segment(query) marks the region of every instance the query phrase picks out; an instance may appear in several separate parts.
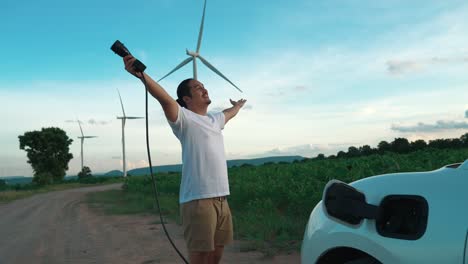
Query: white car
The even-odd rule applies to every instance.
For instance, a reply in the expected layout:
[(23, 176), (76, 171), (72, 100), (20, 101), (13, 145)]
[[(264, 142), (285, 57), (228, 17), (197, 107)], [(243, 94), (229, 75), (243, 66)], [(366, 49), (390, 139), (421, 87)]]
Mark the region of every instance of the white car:
[(350, 264), (378, 263), (391, 264), (397, 263), (422, 264), (468, 264), (468, 160), (462, 163), (448, 165), (437, 170), (426, 172), (400, 173), (388, 174), (370, 177), (348, 184), (335, 180), (330, 181), (325, 187), (322, 201), (318, 203), (311, 213), (305, 232), (301, 253), (302, 264), (322, 264), (326, 263), (337, 264), (345, 263)]

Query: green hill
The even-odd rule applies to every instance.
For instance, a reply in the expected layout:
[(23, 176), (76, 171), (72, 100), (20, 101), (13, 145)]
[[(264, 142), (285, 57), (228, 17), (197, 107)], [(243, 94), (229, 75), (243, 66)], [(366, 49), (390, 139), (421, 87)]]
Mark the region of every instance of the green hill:
[(31, 183), (33, 178), (32, 177), (16, 176), (13, 176), (9, 177), (1, 177), (0, 179), (4, 180), (7, 184), (11, 185), (18, 184), (24, 184)]
[[(241, 166), (246, 164), (256, 166), (261, 165), (267, 163), (291, 163), (295, 160), (300, 161), (305, 158), (301, 156), (275, 156), (273, 157), (266, 157), (262, 158), (246, 159), (228, 160), (227, 162), (228, 168), (236, 167)], [(153, 166), (153, 173), (170, 172), (182, 172), (182, 164), (174, 164), (176, 165), (171, 165)], [(141, 168), (129, 170), (127, 174), (134, 175), (149, 175), (150, 171), (149, 166), (145, 168)]]

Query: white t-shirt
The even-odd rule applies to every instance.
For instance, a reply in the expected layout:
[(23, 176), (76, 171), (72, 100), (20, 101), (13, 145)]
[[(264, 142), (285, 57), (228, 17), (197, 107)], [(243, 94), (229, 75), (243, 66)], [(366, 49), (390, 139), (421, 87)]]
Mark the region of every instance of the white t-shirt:
[(182, 159), (183, 163), (181, 184), (180, 189), (179, 202), (184, 203), (192, 200), (223, 196), (229, 195), (229, 188), (223, 136), (221, 131), (224, 127), (225, 121), (225, 117), (223, 112), (215, 113), (209, 113), (205, 116), (197, 114), (179, 105), (178, 116), (175, 122), (168, 121), (176, 137), (180, 140), (182, 147)]

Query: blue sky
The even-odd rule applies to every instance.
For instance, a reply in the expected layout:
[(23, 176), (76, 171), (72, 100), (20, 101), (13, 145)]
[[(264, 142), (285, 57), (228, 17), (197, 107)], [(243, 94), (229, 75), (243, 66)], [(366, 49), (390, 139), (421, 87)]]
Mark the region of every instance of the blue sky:
[[(243, 90), (241, 94), (199, 63), (199, 79), (209, 91), (213, 102), (209, 109), (216, 111), (229, 107), (229, 99), (247, 98), (246, 107), (224, 130), (227, 159), (248, 158), (275, 155), (300, 155), (312, 157), (320, 153), (333, 154), (350, 146), (375, 145), (382, 140), (392, 141), (396, 137), (427, 140), (444, 137), (458, 137), (468, 131), (468, 36), (465, 31), (468, 26), (468, 3), (464, 1), (315, 1), (306, 0), (286, 1), (209, 1), (207, 6), (201, 54)], [(164, 75), (186, 58), (185, 49), (195, 50), (203, 4), (203, 0), (161, 0), (136, 2), (120, 1), (6, 1), (2, 2), (2, 14), (0, 21), (2, 60), (0, 64), (0, 103), (2, 107), (0, 138), (0, 176), (33, 175), (24, 151), (19, 150), (18, 136), (25, 132), (52, 126), (63, 128), (74, 141), (70, 149), (75, 157), (70, 163), (69, 174), (75, 174), (80, 166), (79, 126), (71, 120), (81, 119), (85, 135), (99, 136), (85, 141), (84, 161), (95, 173), (121, 168), (121, 124), (116, 118), (121, 112), (117, 91), (119, 88), (128, 115), (144, 116), (144, 89), (141, 83), (124, 71), (121, 59), (109, 50), (113, 42), (118, 38), (149, 68), (145, 71), (156, 79)], [(166, 122), (159, 105), (153, 100), (150, 104), (150, 131), (154, 165), (180, 163), (180, 146)], [(147, 166), (145, 150), (144, 120), (130, 120), (126, 127), (128, 169)], [(161, 82), (172, 96), (181, 80), (192, 76), (192, 66), (188, 65)]]

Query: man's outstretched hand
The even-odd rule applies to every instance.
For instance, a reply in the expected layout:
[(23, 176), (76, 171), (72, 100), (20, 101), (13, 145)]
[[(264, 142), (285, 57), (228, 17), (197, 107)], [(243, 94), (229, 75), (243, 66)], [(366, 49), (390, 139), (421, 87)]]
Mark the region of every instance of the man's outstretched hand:
[(231, 119), (235, 116), (244, 105), (247, 100), (243, 99), (237, 100), (239, 101), (233, 101), (231, 98), (230, 101), (233, 106), (230, 108), (223, 110), (223, 112), (225, 116), (225, 124)]
[(239, 101), (233, 101), (231, 98), (230, 100), (231, 104), (235, 107), (238, 107), (239, 109), (242, 108), (247, 100), (243, 99), (237, 100)]

